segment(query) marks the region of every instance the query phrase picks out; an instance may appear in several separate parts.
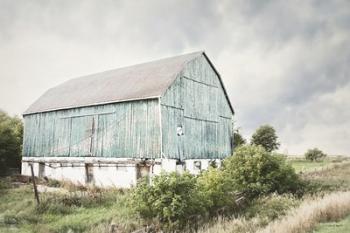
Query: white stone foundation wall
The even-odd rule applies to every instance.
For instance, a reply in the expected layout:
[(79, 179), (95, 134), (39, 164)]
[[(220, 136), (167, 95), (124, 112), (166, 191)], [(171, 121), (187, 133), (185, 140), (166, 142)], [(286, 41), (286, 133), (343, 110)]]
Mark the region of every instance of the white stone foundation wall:
[[(23, 157), (22, 162), (22, 175), (31, 176), (30, 164), (33, 164), (33, 168), (35, 176), (59, 180), (64, 180), (83, 185), (91, 184), (102, 187), (106, 187), (129, 188), (137, 184), (137, 180), (140, 175), (139, 166), (136, 164), (142, 160), (134, 160), (111, 158), (98, 159), (89, 157), (69, 158), (50, 158), (46, 157), (38, 158)], [(167, 172), (177, 172), (181, 173), (187, 171), (197, 176), (202, 170), (208, 169), (209, 165), (213, 160), (205, 159), (197, 159), (186, 160), (181, 163), (173, 159), (157, 159), (149, 164), (149, 169), (146, 169), (147, 174), (151, 177), (161, 174), (162, 171)], [(217, 166), (221, 166), (221, 162), (218, 158), (215, 162)], [(90, 182), (88, 179), (88, 173), (92, 174)], [(89, 164), (88, 172), (85, 164)]]

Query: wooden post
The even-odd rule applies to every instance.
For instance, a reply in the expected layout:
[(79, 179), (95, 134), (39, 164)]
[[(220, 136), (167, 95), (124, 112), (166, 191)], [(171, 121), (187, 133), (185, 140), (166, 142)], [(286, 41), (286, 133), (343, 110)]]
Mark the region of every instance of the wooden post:
[(32, 179), (34, 191), (36, 202), (37, 200), (37, 205), (41, 204), (40, 203), (39, 196), (37, 189), (37, 186), (36, 186), (34, 173), (33, 164), (31, 163), (30, 162), (31, 172)]

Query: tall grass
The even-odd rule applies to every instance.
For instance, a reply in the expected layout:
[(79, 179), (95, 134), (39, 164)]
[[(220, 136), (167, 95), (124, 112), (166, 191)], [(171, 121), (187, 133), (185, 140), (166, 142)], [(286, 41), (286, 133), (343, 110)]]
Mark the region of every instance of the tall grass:
[(248, 207), (243, 208), (240, 214), (241, 217), (233, 218), (235, 217), (228, 218), (220, 217), (212, 222), (207, 224), (200, 229), (199, 233), (227, 233), (231, 232), (238, 233), (251, 233), (255, 232), (260, 228), (267, 225), (270, 222), (277, 218), (286, 214), (290, 209), (299, 205), (299, 200), (290, 195), (281, 195), (273, 194), (266, 197), (262, 197), (258, 199), (253, 201)]
[(317, 224), (321, 222), (334, 221), (343, 218), (350, 213), (350, 191), (345, 192), (340, 192), (332, 193), (321, 198), (314, 199), (308, 200), (304, 202), (297, 208), (293, 210), (290, 214), (283, 218), (270, 223), (267, 227), (263, 229), (258, 231), (258, 233), (277, 233), (281, 232), (288, 233), (301, 233), (311, 231)]
[(210, 226), (210, 224), (203, 226), (204, 227), (197, 232), (199, 233), (255, 233), (259, 227), (260, 227), (261, 223), (259, 218), (257, 218), (247, 219), (243, 217), (241, 218), (234, 218), (230, 219), (220, 218), (215, 222), (215, 224)]
[[(350, 214), (350, 191), (345, 192), (335, 192), (322, 197), (314, 198), (308, 198), (303, 201), (301, 205), (286, 212), (285, 210), (279, 211), (280, 215), (273, 221), (268, 224), (269, 220), (274, 219), (267, 215), (260, 211), (266, 209), (267, 212), (274, 212), (273, 208), (274, 204), (267, 205), (262, 204), (260, 209), (255, 216), (244, 216), (236, 218), (220, 218), (214, 223), (205, 225), (202, 229), (199, 230), (199, 233), (277, 233), (283, 232), (284, 233), (302, 233), (307, 232), (313, 229), (321, 222), (336, 221)], [(286, 213), (288, 214), (284, 217), (282, 216)]]

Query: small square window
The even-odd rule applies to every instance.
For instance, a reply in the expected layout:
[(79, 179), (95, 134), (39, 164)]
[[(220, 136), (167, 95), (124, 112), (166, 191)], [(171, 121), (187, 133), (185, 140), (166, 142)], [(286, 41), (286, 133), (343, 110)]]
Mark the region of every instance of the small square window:
[(85, 171), (86, 175), (85, 179), (86, 183), (93, 183), (94, 179), (93, 168), (93, 164), (87, 163), (85, 165)]
[(198, 169), (196, 170), (201, 170), (201, 161), (194, 161), (194, 168)]

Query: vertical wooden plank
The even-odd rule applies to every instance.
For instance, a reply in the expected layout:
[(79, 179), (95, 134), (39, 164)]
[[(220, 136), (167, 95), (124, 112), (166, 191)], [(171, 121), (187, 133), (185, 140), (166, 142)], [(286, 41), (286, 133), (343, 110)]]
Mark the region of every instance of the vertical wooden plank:
[[(229, 155), (230, 142), (233, 132), (227, 128), (228, 122), (219, 119), (221, 115), (227, 118), (229, 123), (232, 115), (229, 105), (226, 98), (218, 76), (204, 56), (202, 56), (189, 62), (181, 73), (181, 77), (176, 80), (171, 88), (170, 87), (162, 98), (162, 104), (170, 107), (162, 107), (162, 114), (170, 119), (163, 119), (163, 135), (168, 135), (163, 137), (167, 144), (174, 145), (173, 138), (169, 134), (171, 128), (175, 123), (173, 117), (173, 111), (171, 107), (179, 107), (184, 110), (184, 154), (183, 158), (217, 158)], [(168, 147), (168, 153), (171, 153), (170, 146), (165, 145), (164, 147)], [(174, 86), (179, 86), (178, 91)], [(176, 103), (176, 100), (182, 103)]]

